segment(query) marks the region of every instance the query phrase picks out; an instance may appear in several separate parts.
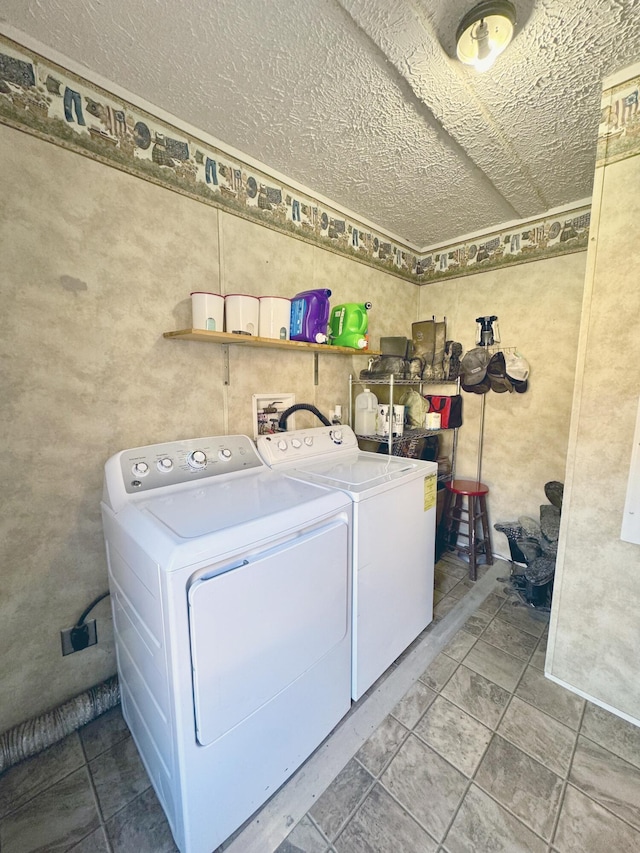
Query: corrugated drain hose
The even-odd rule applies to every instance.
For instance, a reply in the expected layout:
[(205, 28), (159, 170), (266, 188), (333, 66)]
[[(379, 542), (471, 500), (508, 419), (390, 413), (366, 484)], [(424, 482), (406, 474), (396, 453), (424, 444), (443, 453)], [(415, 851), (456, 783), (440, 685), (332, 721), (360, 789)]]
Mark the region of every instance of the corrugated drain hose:
[(331, 426), (330, 422), (314, 405), (302, 403), (291, 406), (282, 413), (279, 419), (278, 426), (279, 431), (286, 431), (286, 422), (289, 416), (295, 412), (301, 410), (306, 410), (316, 415), (325, 426)]

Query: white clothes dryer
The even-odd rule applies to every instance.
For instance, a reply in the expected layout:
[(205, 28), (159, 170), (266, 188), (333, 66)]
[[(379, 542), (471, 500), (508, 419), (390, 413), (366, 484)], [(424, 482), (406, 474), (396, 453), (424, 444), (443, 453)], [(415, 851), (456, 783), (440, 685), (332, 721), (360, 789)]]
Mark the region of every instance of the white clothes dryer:
[(352, 631), (352, 699), (358, 700), (364, 693), (432, 620), (434, 571), (437, 470), (437, 463), (360, 451), (355, 433), (348, 425), (307, 429), (257, 437), (259, 453), (270, 466), (307, 482), (324, 485), (347, 494), (353, 502), (353, 608)]
[(210, 853), (258, 809), (312, 752), (350, 708), (351, 503), (346, 495), (269, 470), (248, 437), (239, 435), (179, 441), (121, 451), (106, 462), (102, 507), (123, 713), (182, 853)]

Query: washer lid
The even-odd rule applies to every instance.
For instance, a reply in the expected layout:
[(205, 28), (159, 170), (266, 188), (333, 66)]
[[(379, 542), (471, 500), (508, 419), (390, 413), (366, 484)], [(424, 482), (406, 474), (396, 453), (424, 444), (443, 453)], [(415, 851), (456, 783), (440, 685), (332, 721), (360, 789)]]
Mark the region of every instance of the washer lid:
[(424, 473), (422, 462), (405, 458), (360, 452), (355, 455), (346, 455), (341, 459), (337, 453), (335, 459), (310, 464), (300, 463), (294, 471), (307, 477), (313, 482), (330, 487), (356, 492), (362, 492), (386, 484), (391, 484), (402, 478)]
[(252, 471), (240, 476), (231, 476), (223, 481), (219, 478), (212, 482), (201, 481), (192, 488), (173, 491), (162, 496), (154, 496), (137, 502), (138, 509), (164, 525), (180, 538), (191, 539), (261, 519), (271, 520), (277, 514), (296, 509), (302, 522), (319, 511), (313, 505), (329, 496), (327, 491), (313, 484), (290, 478), (268, 469)]

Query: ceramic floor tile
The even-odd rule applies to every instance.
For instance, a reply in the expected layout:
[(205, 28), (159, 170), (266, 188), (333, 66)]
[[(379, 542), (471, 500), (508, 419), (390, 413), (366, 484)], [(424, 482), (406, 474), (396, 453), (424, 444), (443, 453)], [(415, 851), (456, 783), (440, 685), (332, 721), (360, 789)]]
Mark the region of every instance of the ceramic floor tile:
[(458, 601), (465, 597), (470, 590), (464, 586), (462, 582), (458, 582), (447, 594), (449, 598), (454, 599)]
[(530, 665), (543, 672), (544, 672), (545, 668), (546, 656), (546, 647), (537, 647), (532, 656), (530, 661)]
[(29, 853), (45, 850), (52, 853), (65, 851), (99, 828), (99, 816), (86, 767), (81, 767), (39, 794), (17, 810), (12, 812), (0, 822), (0, 848), (3, 853)]
[(547, 844), (529, 829), (473, 784), (464, 799), (445, 841), (446, 853), (524, 853), (547, 853)]
[(459, 662), (463, 659), (478, 639), (477, 637), (463, 630), (459, 630), (448, 644), (443, 650), (445, 655)]
[(305, 816), (296, 826), (283, 842), (279, 845), (274, 853), (326, 853), (328, 844), (319, 830), (314, 825), (308, 816)]
[(100, 827), (68, 850), (68, 853), (110, 853), (107, 838), (103, 827)]
[(404, 851), (412, 853), (436, 853), (438, 845), (414, 819), (378, 784), (372, 790), (336, 842), (334, 846), (337, 853), (390, 853), (390, 851)]
[(434, 571), (434, 589), (445, 595), (459, 582), (457, 577), (447, 574), (441, 570), (436, 568)]
[(491, 614), (484, 613), (480, 611), (476, 611), (467, 621), (463, 626), (464, 630), (478, 637), (482, 634), (488, 625), (492, 618)]
[(391, 713), (397, 719), (405, 726), (410, 729), (416, 724), (424, 712), (434, 700), (437, 694), (419, 680), (412, 685), (400, 702), (394, 707)]
[(564, 778), (567, 776), (577, 736), (576, 732), (528, 703), (514, 696), (498, 727), (498, 733), (525, 752), (545, 765), (551, 770)]
[(145, 792), (110, 819), (106, 824), (107, 832), (114, 853), (178, 853), (166, 818), (152, 788), (148, 788)]
[(84, 757), (78, 736), (75, 732), (37, 755), (23, 761), (5, 771), (0, 777), (0, 818), (21, 806), (47, 788), (84, 764)]
[(457, 585), (454, 589), (458, 591), (458, 596), (460, 597), (474, 589), (476, 583), (468, 578), (468, 566), (465, 574), (459, 581)]
[(475, 783), (539, 835), (549, 841), (552, 832), (563, 789), (563, 783), (560, 777), (499, 736), (495, 734), (475, 776)]
[(538, 641), (534, 636), (523, 631), (514, 625), (502, 619), (498, 616), (487, 627), (482, 636), (483, 640), (522, 660), (528, 661), (535, 649)]
[(439, 592), (437, 589), (434, 589), (433, 596), (433, 604), (435, 605), (445, 597), (444, 593)]
[(640, 832), (640, 769), (627, 762), (584, 737), (580, 735), (571, 768), (570, 782), (586, 794), (619, 817), (631, 824)]
[(527, 633), (529, 633), (536, 637), (541, 637), (548, 626), (548, 614), (541, 614), (525, 606), (517, 606), (507, 601), (500, 613), (498, 617), (515, 625)]
[(310, 814), (314, 821), (329, 840), (333, 841), (342, 828), (344, 823), (367, 793), (374, 780), (372, 776), (357, 762), (352, 759), (325, 790), (311, 809)]
[(464, 579), (468, 574), (468, 565), (451, 557), (445, 556), (438, 562), (437, 566), (441, 571), (458, 579)]
[(93, 779), (103, 818), (106, 821), (150, 786), (150, 781), (132, 738), (128, 736), (90, 762), (89, 767)]
[(431, 689), (437, 692), (441, 690), (450, 678), (459, 664), (454, 660), (441, 652), (432, 662), (420, 677), (420, 681), (427, 685)]
[(440, 621), (448, 615), (451, 611), (459, 602), (459, 601), (451, 596), (447, 595), (433, 608), (433, 616), (434, 622)]
[(547, 624), (545, 631), (541, 637), (538, 642), (538, 649), (543, 652), (546, 653), (548, 642), (548, 637), (549, 627)]
[(410, 812), (427, 830), (436, 840), (441, 840), (459, 804), (466, 789), (467, 781), (463, 775), (415, 736), (410, 734), (380, 780), (406, 810)]
[(640, 768), (640, 728), (610, 712), (587, 701), (581, 729), (581, 733), (625, 760)]
[(496, 594), (492, 593), (483, 600), (478, 607), (478, 611), (492, 615), (494, 615), (501, 609), (504, 604), (504, 599)]
[(516, 689), (515, 694), (524, 700), (568, 726), (577, 730), (580, 724), (585, 700), (545, 677), (543, 673), (529, 665)]
[(80, 729), (78, 733), (82, 742), (87, 760), (89, 761), (129, 736), (129, 730), (123, 717), (120, 704)]
[(471, 776), (476, 769), (492, 736), (492, 731), (443, 697), (439, 695), (414, 729), (414, 733), (452, 764), (466, 775)]
[(356, 758), (372, 775), (377, 777), (386, 766), (408, 733), (408, 729), (391, 716), (387, 716), (383, 722), (369, 738), (356, 754)]
[(441, 692), (443, 696), (492, 729), (496, 727), (510, 699), (510, 693), (479, 674), (474, 672), (461, 664)]
[(482, 638), (477, 641), (464, 660), (464, 665), (487, 678), (510, 692), (514, 690), (526, 665), (524, 661), (509, 654), (501, 649), (487, 643)]
[(581, 792), (569, 785), (566, 791), (554, 840), (554, 849), (562, 853), (629, 853), (640, 850), (640, 833), (605, 809)]

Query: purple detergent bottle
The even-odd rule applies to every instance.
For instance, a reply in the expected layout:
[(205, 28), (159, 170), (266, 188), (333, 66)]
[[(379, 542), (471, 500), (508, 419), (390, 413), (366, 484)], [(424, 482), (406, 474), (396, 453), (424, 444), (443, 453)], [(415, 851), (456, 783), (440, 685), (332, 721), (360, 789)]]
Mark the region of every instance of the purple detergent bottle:
[(317, 289), (298, 293), (292, 300), (291, 307), (290, 339), (314, 343), (325, 343), (327, 339), (327, 329), (330, 307), (328, 302), (332, 292), (328, 289)]

